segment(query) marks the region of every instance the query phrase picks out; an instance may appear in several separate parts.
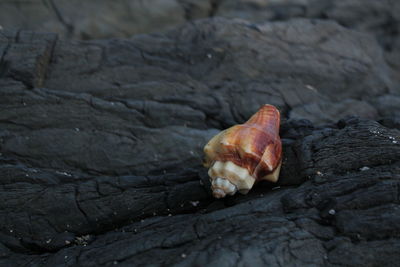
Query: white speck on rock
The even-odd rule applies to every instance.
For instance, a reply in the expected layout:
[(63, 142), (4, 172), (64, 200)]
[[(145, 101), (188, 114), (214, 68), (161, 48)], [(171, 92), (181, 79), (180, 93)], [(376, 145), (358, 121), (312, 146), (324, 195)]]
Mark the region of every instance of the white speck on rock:
[(114, 261), (113, 264), (116, 265), (118, 264), (118, 261)]
[(369, 167), (365, 166), (359, 169), (361, 171), (365, 171), (371, 169)]
[(399, 143), (395, 140), (393, 141), (391, 142), (395, 144)]
[(45, 242), (48, 244), (53, 240), (51, 239), (50, 239)]
[(193, 205), (191, 206), (197, 207), (200, 202), (198, 201), (191, 201), (189, 202)]
[(77, 237), (75, 238), (75, 242), (79, 245), (87, 246), (85, 245), (87, 245), (89, 240), (90, 240), (90, 235), (82, 235), (84, 236)]
[(186, 258), (188, 256), (186, 254), (182, 253), (181, 256), (182, 258)]
[(56, 173), (67, 176), (71, 177), (72, 175), (66, 172), (56, 171)]
[(79, 132), (81, 130), (79, 128), (75, 128), (75, 131)]
[(317, 92), (316, 88), (310, 85), (306, 85), (306, 88), (313, 91)]
[(333, 209), (331, 209), (327, 212), (331, 215), (335, 215), (336, 213), (337, 212)]
[(212, 54), (208, 53), (207, 56), (210, 60), (212, 58)]

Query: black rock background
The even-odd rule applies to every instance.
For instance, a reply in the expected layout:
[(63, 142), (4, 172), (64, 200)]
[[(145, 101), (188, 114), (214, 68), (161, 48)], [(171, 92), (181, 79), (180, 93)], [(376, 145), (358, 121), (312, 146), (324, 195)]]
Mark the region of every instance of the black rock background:
[(394, 0), (254, 0), (117, 0), (110, 1), (106, 0), (17, 0), (9, 1), (5, 0), (0, 2), (0, 27), (17, 30), (21, 29), (37, 31), (57, 32), (61, 38), (90, 39), (121, 37), (129, 37), (135, 34), (144, 33), (166, 31), (177, 25), (200, 18), (215, 17), (238, 18), (258, 23), (269, 21), (284, 21), (298, 17), (314, 19), (333, 20), (345, 27), (368, 33), (375, 38), (384, 50), (385, 58), (391, 66), (395, 68), (398, 76), (400, 71), (400, 1)]
[[(0, 5), (0, 129), (0, 266), (110, 265), (281, 266), (311, 265), (316, 266), (396, 266), (400, 260), (400, 174), (399, 1), (238, 0), (234, 1), (118, 1), (111, 6), (105, 1), (49, 1), (3, 1)], [(226, 127), (243, 122), (264, 103), (275, 104), (282, 112), (281, 136), (284, 146), (284, 163), (279, 184), (259, 184), (247, 195), (214, 200), (210, 195), (206, 170), (201, 166), (202, 148), (209, 138)], [(102, 40), (80, 41), (71, 39), (106, 38)]]

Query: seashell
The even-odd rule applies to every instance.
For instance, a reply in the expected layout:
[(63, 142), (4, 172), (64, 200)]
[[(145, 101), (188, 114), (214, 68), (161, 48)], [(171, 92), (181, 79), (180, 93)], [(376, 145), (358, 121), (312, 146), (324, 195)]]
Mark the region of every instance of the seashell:
[(208, 174), (210, 176), (211, 186), (214, 197), (221, 198), (227, 195), (234, 195), (237, 191), (243, 194), (247, 194), (254, 184), (262, 180), (267, 180), (273, 182), (278, 180), (281, 165), (282, 153), (282, 144), (279, 136), (280, 114), (277, 108), (271, 105), (264, 105), (244, 124), (236, 125), (221, 132), (215, 136), (208, 142), (204, 148), (205, 157), (204, 166), (209, 169)]

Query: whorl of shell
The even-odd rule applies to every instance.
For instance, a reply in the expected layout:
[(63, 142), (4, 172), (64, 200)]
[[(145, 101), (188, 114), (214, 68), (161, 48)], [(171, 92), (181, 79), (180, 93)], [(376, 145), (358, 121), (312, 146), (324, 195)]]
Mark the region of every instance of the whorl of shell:
[(243, 194), (247, 193), (257, 181), (264, 180), (275, 182), (278, 180), (280, 170), (282, 155), (282, 147), (279, 135), (280, 117), (279, 111), (273, 105), (264, 105), (245, 123), (240, 125), (236, 125), (221, 132), (215, 136), (204, 146), (205, 158), (204, 166), (209, 169), (208, 173), (211, 179), (211, 187), (214, 197), (219, 198), (234, 194), (238, 191)]

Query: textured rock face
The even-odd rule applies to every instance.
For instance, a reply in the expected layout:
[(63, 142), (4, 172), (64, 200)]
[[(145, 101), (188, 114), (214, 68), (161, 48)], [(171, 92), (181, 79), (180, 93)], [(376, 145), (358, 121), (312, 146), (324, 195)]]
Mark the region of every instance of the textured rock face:
[(385, 57), (391, 66), (396, 70), (398, 75), (400, 68), (400, 34), (400, 2), (395, 0), (385, 0), (381, 1), (367, 0), (295, 0), (277, 0), (273, 1), (267, 0), (221, 0), (214, 15), (232, 18), (241, 18), (256, 22), (283, 20), (287, 20), (294, 17), (300, 17), (322, 19), (333, 20), (346, 27), (368, 33), (375, 37), (385, 51)]
[(104, 38), (129, 36), (134, 34), (146, 32), (164, 30), (170, 27), (181, 23), (185, 21), (185, 8), (176, 0), (149, 0), (145, 1), (131, 0), (119, 0), (110, 2), (106, 0), (90, 0), (86, 1), (72, 0), (31, 0), (27, 1), (23, 0), (18, 0), (14, 1), (1, 1), (0, 6), (1, 13), (0, 25), (7, 29), (17, 29), (46, 31), (59, 33), (61, 37), (67, 38), (82, 39)]
[[(117, 264), (200, 265), (230, 266), (235, 265), (273, 266), (316, 265), (395, 265), (399, 260), (399, 224), (400, 133), (396, 128), (398, 110), (399, 86), (391, 78), (380, 48), (370, 36), (345, 29), (334, 22), (304, 20), (259, 24), (223, 19), (208, 19), (185, 25), (165, 34), (140, 35), (132, 38), (84, 42), (61, 41), (53, 34), (1, 31), (0, 40), (0, 216), (0, 265), (31, 265), (35, 266), (76, 265), (92, 266)], [(219, 130), (244, 121), (264, 103), (273, 104), (280, 108), (284, 121), (280, 130), (285, 152), (279, 184), (260, 184), (247, 195), (216, 201), (210, 195), (206, 170), (201, 166), (202, 146)], [(335, 122), (346, 115), (359, 115), (365, 119), (348, 118)], [(371, 119), (381, 118), (381, 125)]]
[(128, 37), (138, 33), (156, 32), (163, 31), (172, 27), (194, 19), (218, 16), (229, 18), (239, 18), (258, 23), (268, 21), (283, 21), (296, 17), (332, 20), (346, 27), (368, 33), (376, 39), (385, 51), (385, 58), (398, 74), (400, 69), (400, 36), (400, 2), (396, 0), (345, 0), (215, 0), (116, 0), (111, 2), (107, 0), (88, 0), (84, 1), (74, 0), (14, 0), (14, 1), (0, 1), (0, 26), (7, 29), (18, 29), (55, 32), (59, 33), (62, 38), (89, 39), (117, 37)]

